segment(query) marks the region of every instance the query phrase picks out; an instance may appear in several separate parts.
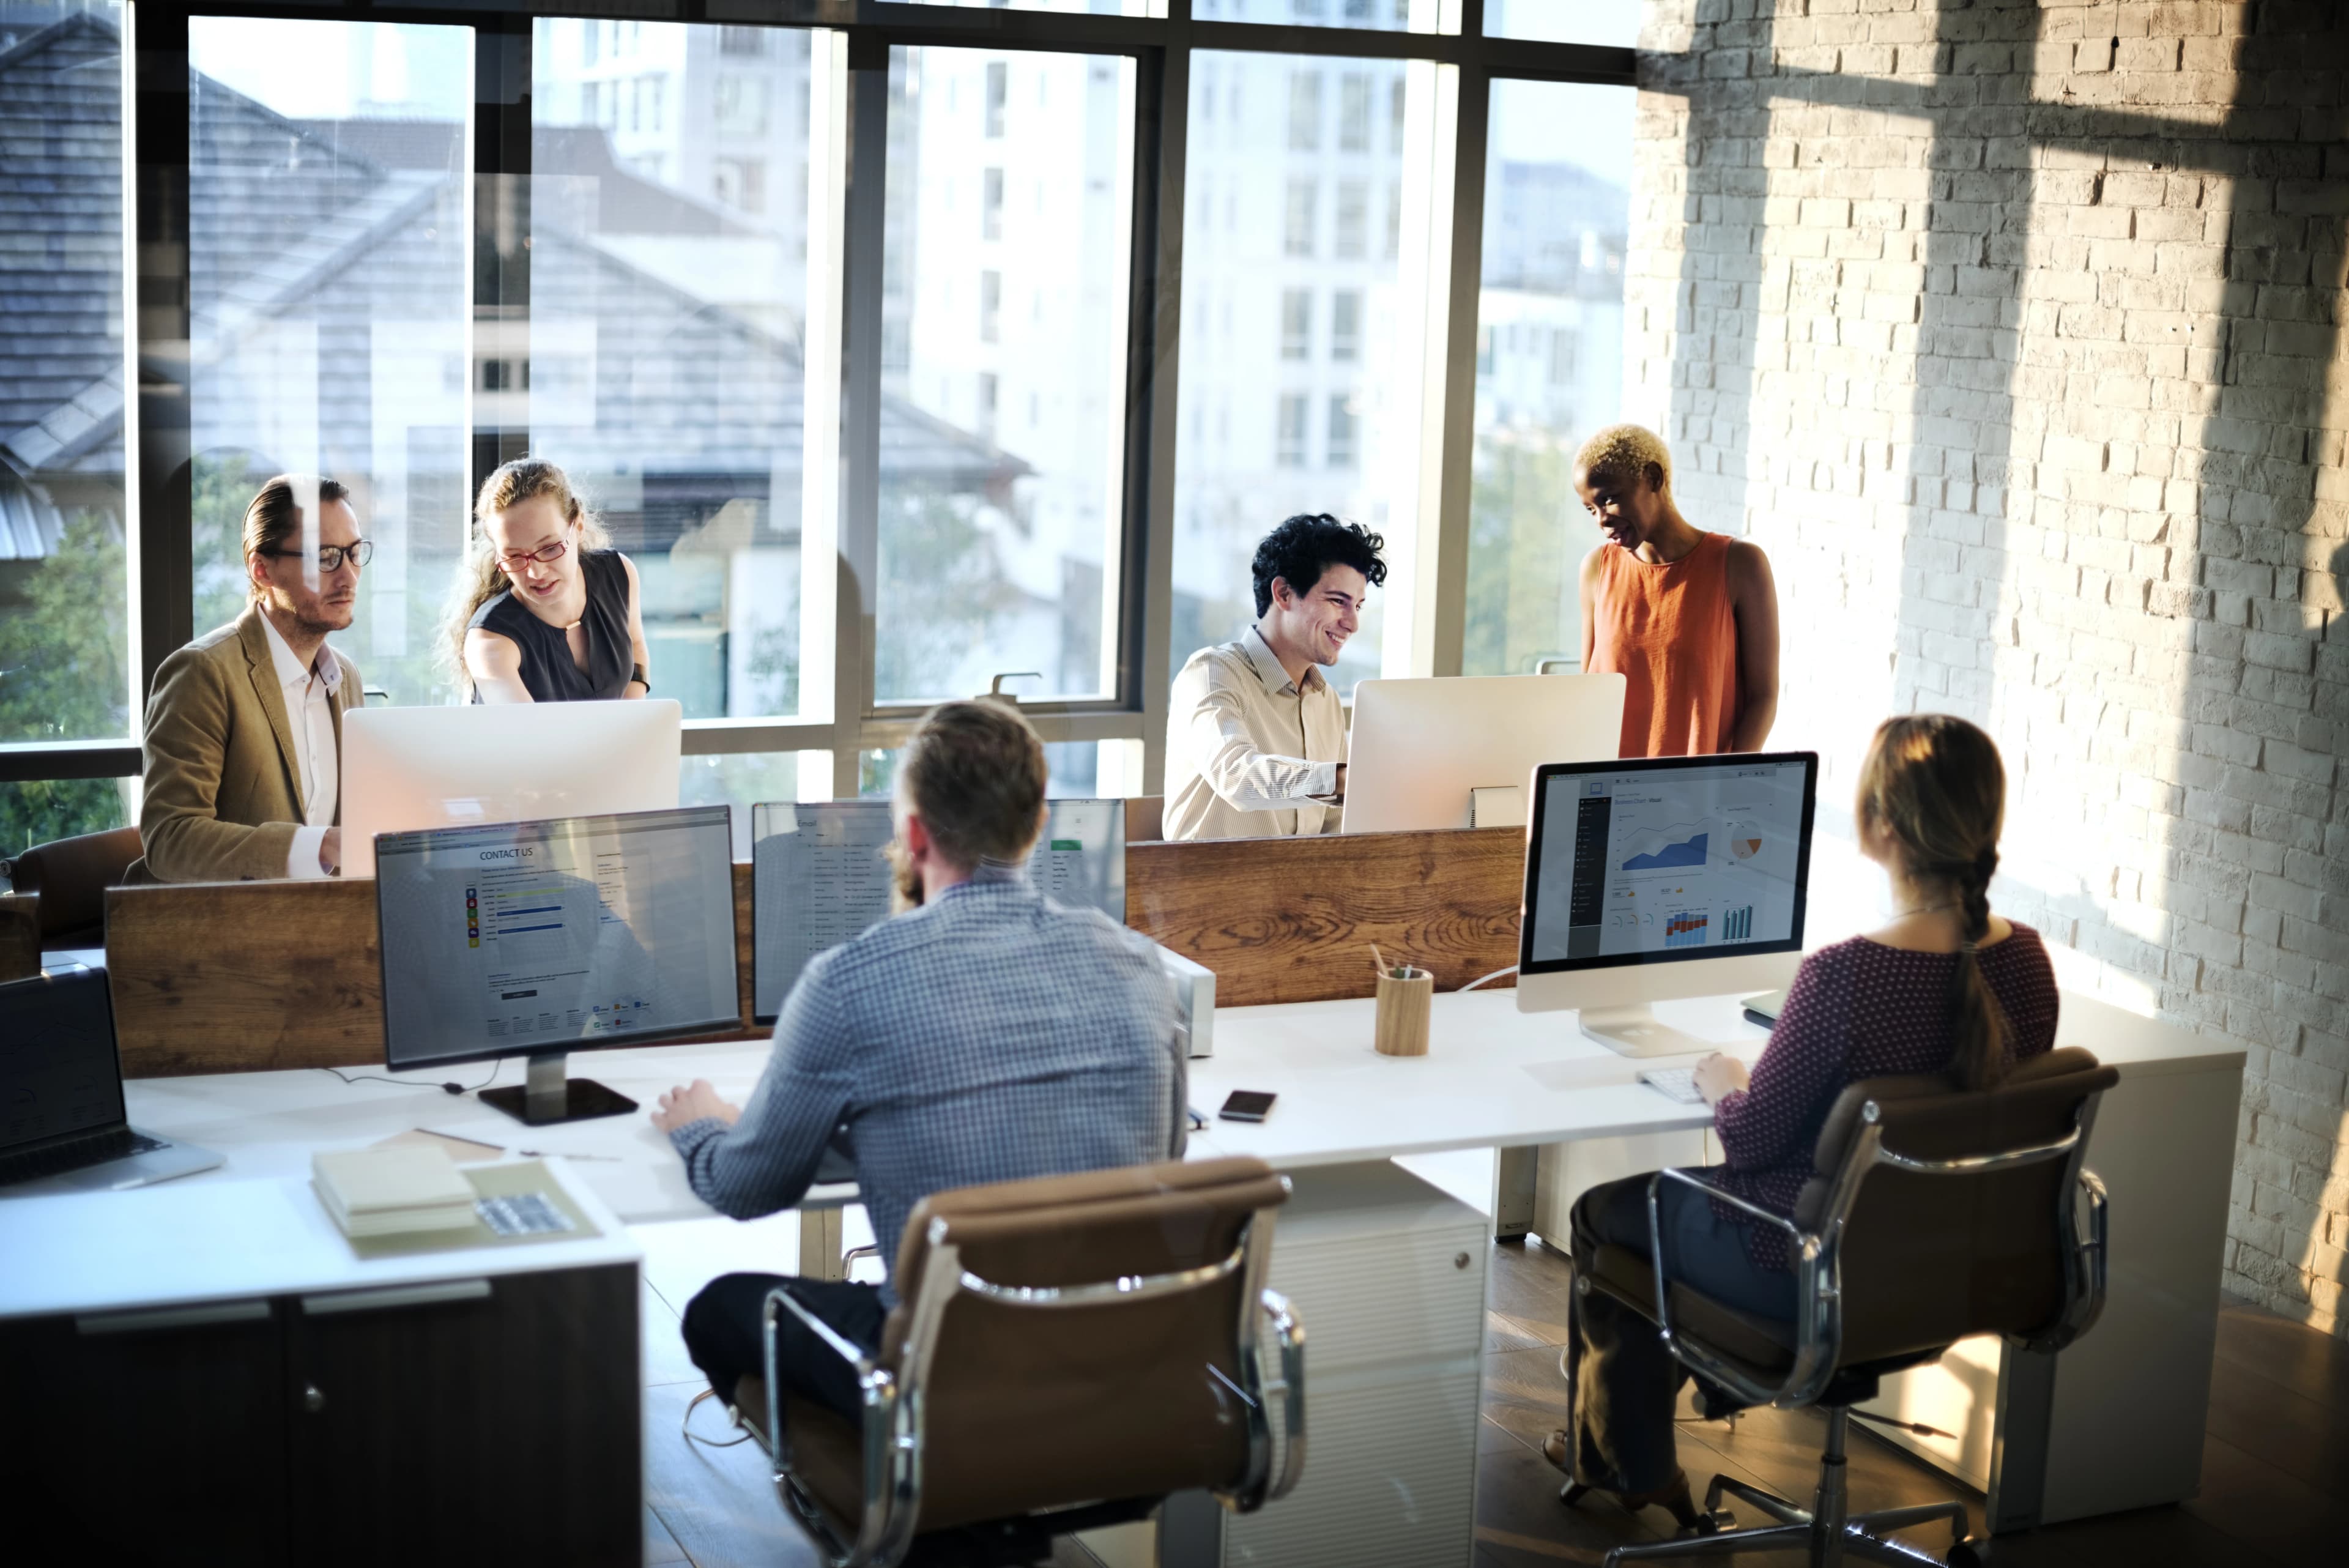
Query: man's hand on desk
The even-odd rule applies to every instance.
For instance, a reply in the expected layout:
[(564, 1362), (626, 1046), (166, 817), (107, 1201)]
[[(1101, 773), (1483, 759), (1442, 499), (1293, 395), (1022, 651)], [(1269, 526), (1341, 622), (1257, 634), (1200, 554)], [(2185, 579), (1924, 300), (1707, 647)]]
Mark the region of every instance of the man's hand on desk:
[(697, 1079), (688, 1085), (677, 1087), (660, 1096), (657, 1108), (650, 1118), (655, 1129), (666, 1133), (702, 1118), (714, 1118), (731, 1127), (740, 1119), (740, 1108), (723, 1099), (708, 1081)]
[(1743, 1091), (1750, 1085), (1748, 1069), (1741, 1059), (1716, 1052), (1702, 1059), (1693, 1070), (1693, 1084), (1708, 1106), (1715, 1105), (1731, 1094)]

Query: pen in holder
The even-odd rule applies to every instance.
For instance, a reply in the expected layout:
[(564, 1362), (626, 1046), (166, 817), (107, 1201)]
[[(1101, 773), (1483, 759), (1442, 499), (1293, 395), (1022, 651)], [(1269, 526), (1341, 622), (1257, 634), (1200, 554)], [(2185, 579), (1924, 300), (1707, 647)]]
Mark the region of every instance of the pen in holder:
[(1378, 970), (1374, 1043), (1377, 1053), (1392, 1056), (1423, 1056), (1428, 1053), (1433, 981), (1433, 972), (1404, 964)]

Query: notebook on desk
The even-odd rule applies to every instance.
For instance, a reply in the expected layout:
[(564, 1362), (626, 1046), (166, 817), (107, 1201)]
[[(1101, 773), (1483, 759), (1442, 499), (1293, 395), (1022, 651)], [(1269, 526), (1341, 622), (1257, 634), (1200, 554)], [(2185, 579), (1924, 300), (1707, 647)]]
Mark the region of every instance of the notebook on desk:
[(76, 964), (0, 985), (0, 1195), (19, 1196), (61, 1191), (125, 1189), (212, 1168), (224, 1163), (222, 1155), (129, 1127), (128, 1123), (106, 971)]

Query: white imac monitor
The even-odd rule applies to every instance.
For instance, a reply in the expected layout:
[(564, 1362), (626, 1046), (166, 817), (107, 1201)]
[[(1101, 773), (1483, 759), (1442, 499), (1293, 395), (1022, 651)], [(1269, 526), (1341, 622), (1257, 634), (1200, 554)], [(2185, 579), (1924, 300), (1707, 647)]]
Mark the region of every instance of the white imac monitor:
[(533, 1125), (633, 1111), (635, 1103), (595, 1082), (564, 1077), (569, 1051), (684, 1038), (739, 1027), (730, 808), (716, 806), (398, 833), (383, 837), (377, 887), (381, 938), (387, 1065), (402, 1070), (509, 1055), (529, 1058), (527, 1084), (481, 1090), (480, 1099)]
[(1817, 768), (1816, 753), (1761, 753), (1544, 765), (1533, 771), (1517, 992), (1520, 1012), (1578, 1009), (1581, 1033), (1629, 1056), (1658, 1056), (1708, 1050), (1712, 1044), (1656, 1022), (1648, 1004), (1660, 1001), (1777, 988), (1789, 983), (1802, 953)]
[(1611, 759), (1619, 754), (1627, 680), (1619, 673), (1362, 680), (1355, 689), (1341, 832), (1353, 833), (1477, 826), (1471, 805), (1485, 791), (1482, 826), (1523, 826), (1527, 806), (1522, 797), (1526, 779), (1537, 765), (1548, 762)]
[(557, 703), (354, 708), (343, 718), (341, 804), (344, 876), (373, 877), (377, 834), (673, 808), (678, 805), (682, 711), (673, 699)]

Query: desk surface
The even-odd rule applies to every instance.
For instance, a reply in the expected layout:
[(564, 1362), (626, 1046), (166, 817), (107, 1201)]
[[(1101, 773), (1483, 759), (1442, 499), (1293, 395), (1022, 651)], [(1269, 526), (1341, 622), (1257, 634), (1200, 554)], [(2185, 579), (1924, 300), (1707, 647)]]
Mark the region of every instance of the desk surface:
[[(339, 1081), (320, 1070), (136, 1080), (125, 1085), (133, 1124), (222, 1152), (222, 1168), (133, 1192), (0, 1200), (0, 1316), (554, 1267), (636, 1256), (618, 1225), (709, 1216), (684, 1181), (680, 1161), (644, 1113), (535, 1129), (436, 1087)], [(1231, 1009), (1216, 1018), (1217, 1056), (1191, 1063), (1190, 1102), (1211, 1114), (1234, 1087), (1273, 1091), (1280, 1101), (1261, 1127), (1216, 1121), (1190, 1142), (1194, 1157), (1248, 1153), (1285, 1169), (1475, 1147), (1512, 1147), (1692, 1129), (1709, 1123), (1708, 1109), (1674, 1104), (1635, 1081), (1640, 1066), (1688, 1063), (1688, 1057), (1632, 1062), (1580, 1035), (1573, 1012), (1520, 1014), (1510, 991), (1437, 995), (1426, 1057), (1384, 1058), (1371, 1049), (1374, 1004), (1367, 999)], [(605, 1240), (357, 1262), (305, 1187), (313, 1152), (359, 1147), (419, 1126), (555, 1156), (567, 1185), (615, 1234)], [(2243, 1049), (2067, 993), (2058, 1040), (2086, 1046), (2129, 1075), (2240, 1067)], [(738, 1104), (749, 1096), (770, 1053), (764, 1042), (580, 1053), (570, 1066), (650, 1106), (668, 1086), (700, 1076)], [(1752, 1060), (1767, 1039), (1727, 997), (1657, 1005), (1663, 1020)], [(853, 1188), (812, 1192), (814, 1206), (853, 1200)], [(450, 1075), (473, 1083), (484, 1069), (470, 1064)]]
[[(1429, 1053), (1419, 1058), (1381, 1057), (1371, 1047), (1375, 1005), (1368, 999), (1266, 1006), (1217, 1013), (1216, 1057), (1192, 1063), (1191, 1104), (1211, 1116), (1233, 1088), (1270, 1091), (1280, 1100), (1261, 1126), (1216, 1120), (1192, 1142), (1219, 1154), (1247, 1154), (1285, 1168), (1480, 1147), (1515, 1147), (1695, 1129), (1711, 1124), (1710, 1108), (1674, 1103), (1636, 1081), (1642, 1067), (1692, 1064), (1696, 1056), (1630, 1060), (1581, 1035), (1575, 1012), (1519, 1013), (1513, 991), (1485, 991), (1433, 997)], [(2127, 1073), (2181, 1071), (2242, 1062), (2243, 1049), (2123, 1011), (2094, 998), (2064, 994), (2057, 1043), (2085, 1046)], [(1752, 1062), (1766, 1044), (1767, 1032), (1745, 1020), (1735, 1000), (1727, 996), (1655, 1004), (1658, 1018)]]
[(358, 1260), (304, 1177), (238, 1180), (215, 1172), (124, 1192), (78, 1193), (0, 1200), (0, 1318), (110, 1311), (255, 1297), (390, 1287), (421, 1282), (637, 1262), (642, 1252), (620, 1219), (572, 1170), (549, 1166), (602, 1234), (598, 1237)]

